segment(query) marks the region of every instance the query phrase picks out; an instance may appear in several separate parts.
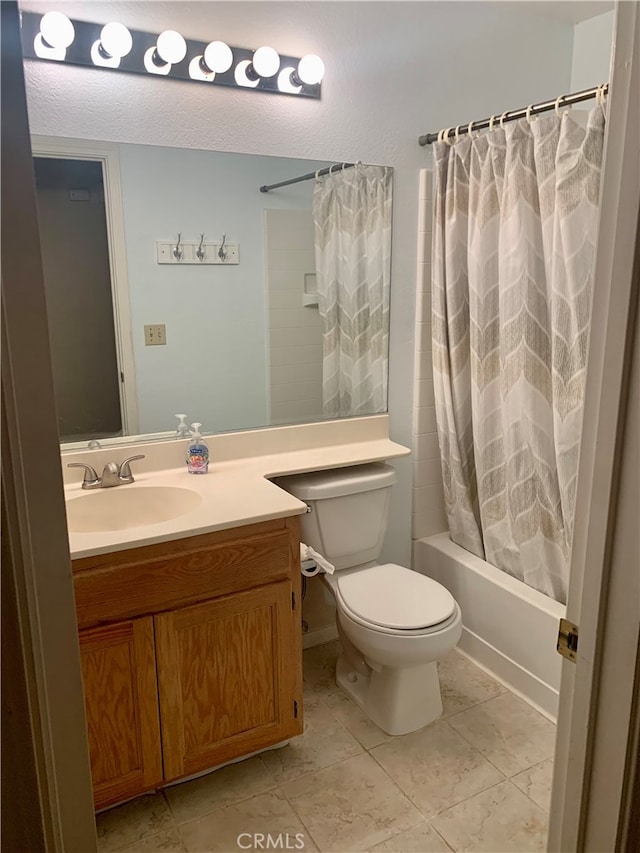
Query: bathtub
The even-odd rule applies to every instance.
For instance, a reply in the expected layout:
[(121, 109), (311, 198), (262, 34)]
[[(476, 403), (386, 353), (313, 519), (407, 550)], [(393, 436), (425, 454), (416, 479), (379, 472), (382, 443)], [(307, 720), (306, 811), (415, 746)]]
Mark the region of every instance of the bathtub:
[(414, 542), (414, 568), (441, 583), (450, 591), (461, 607), (464, 626), (459, 648), (473, 660), (552, 719), (557, 719), (557, 713), (562, 659), (556, 650), (559, 619), (565, 615), (566, 607), (498, 569), (452, 542), (447, 532)]

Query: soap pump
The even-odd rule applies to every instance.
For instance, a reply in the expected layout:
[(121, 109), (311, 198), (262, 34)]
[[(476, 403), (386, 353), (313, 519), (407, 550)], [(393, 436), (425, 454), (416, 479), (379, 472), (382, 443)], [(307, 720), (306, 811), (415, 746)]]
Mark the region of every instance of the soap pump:
[(187, 451), (186, 457), (188, 472), (192, 474), (205, 474), (208, 472), (209, 456), (209, 450), (200, 433), (201, 423), (193, 423), (191, 436), (192, 440)]
[(176, 414), (175, 417), (179, 419), (176, 431), (176, 438), (189, 438), (191, 434), (185, 422), (186, 414)]

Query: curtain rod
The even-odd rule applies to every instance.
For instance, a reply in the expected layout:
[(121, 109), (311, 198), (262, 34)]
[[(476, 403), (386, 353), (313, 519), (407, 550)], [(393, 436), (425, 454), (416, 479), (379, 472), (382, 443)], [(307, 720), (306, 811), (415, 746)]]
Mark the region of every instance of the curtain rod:
[[(559, 98), (516, 110), (503, 113), (501, 117), (495, 116), (477, 121), (473, 121), (466, 125), (459, 125), (457, 129), (460, 135), (465, 134), (472, 130), (479, 130), (489, 128), (497, 120), (507, 122), (519, 119), (530, 115), (552, 110), (558, 107), (576, 103), (591, 99), (601, 91), (603, 95), (608, 93), (609, 83), (605, 84), (571, 94), (560, 96)], [(439, 133), (428, 133), (419, 137), (418, 142), (421, 147), (438, 141)], [(456, 127), (451, 127), (445, 132), (444, 139), (455, 135)]]
[(313, 179), (317, 176), (323, 176), (331, 173), (329, 172), (337, 167), (344, 169), (354, 167), (357, 164), (351, 163), (336, 163), (328, 167), (321, 169), (316, 172), (311, 172), (302, 176), (295, 178), (270, 185), (264, 185), (260, 187), (260, 192), (265, 193), (269, 192), (270, 190)]

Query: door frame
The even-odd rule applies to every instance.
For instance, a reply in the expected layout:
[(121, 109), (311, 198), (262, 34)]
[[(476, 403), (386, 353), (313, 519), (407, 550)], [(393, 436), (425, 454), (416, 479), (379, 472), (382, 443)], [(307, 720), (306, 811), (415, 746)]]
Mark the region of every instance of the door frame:
[(618, 2), (604, 164), (583, 426), (567, 616), (569, 621), (579, 626), (577, 663), (563, 661), (548, 850), (623, 850), (629, 821), (628, 798), (639, 747), (634, 733), (638, 723), (637, 696), (640, 626), (640, 551), (637, 518), (638, 429), (638, 367), (640, 332), (638, 328), (640, 177), (640, 9), (636, 3)]
[(3, 846), (35, 851), (96, 851), (96, 841), (77, 626), (67, 530), (36, 205), (34, 173), (30, 143), (17, 2), (0, 2), (1, 126), (2, 257), (1, 261), (2, 485), (2, 639), (9, 630), (13, 646), (2, 645), (3, 685), (2, 693), (3, 773), (2, 828)]
[(138, 406), (132, 333), (125, 231), (119, 151), (119, 146), (115, 143), (59, 137), (52, 137), (34, 134), (31, 138), (33, 157), (97, 161), (102, 165), (108, 246), (117, 365), (121, 375), (118, 383), (121, 411), (123, 436), (136, 436), (139, 431)]

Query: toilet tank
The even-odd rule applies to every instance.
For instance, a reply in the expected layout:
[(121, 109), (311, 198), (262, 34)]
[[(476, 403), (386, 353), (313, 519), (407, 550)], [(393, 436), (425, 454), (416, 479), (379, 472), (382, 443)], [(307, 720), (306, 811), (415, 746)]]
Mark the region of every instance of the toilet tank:
[(282, 477), (273, 480), (276, 484), (309, 505), (312, 511), (301, 516), (301, 540), (327, 558), (338, 570), (377, 560), (381, 550), (387, 523), (390, 501), (391, 487), (397, 480), (395, 469), (383, 463), (364, 465)]

